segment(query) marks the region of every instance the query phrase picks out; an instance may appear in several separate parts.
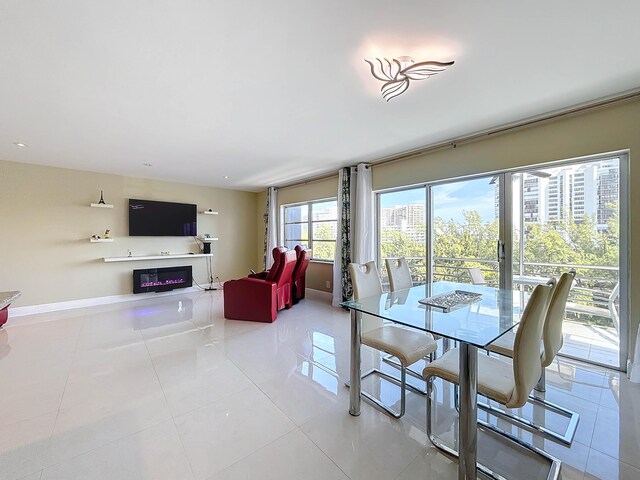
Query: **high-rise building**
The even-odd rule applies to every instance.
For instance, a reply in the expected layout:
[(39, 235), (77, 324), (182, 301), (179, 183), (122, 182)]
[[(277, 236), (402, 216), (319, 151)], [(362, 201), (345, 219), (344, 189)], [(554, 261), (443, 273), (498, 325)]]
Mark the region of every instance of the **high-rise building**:
[(424, 204), (420, 203), (405, 205), (398, 205), (391, 207), (382, 207), (380, 213), (380, 225), (383, 230), (403, 232), (413, 240), (422, 244), (426, 243), (425, 210)]
[(525, 223), (544, 223), (572, 218), (577, 224), (588, 218), (597, 220), (598, 229), (608, 229), (607, 221), (617, 212), (617, 203), (619, 196), (619, 168), (617, 159), (612, 160), (582, 164), (560, 168), (547, 178), (541, 175), (526, 174), (524, 178), (523, 193), (523, 213)]

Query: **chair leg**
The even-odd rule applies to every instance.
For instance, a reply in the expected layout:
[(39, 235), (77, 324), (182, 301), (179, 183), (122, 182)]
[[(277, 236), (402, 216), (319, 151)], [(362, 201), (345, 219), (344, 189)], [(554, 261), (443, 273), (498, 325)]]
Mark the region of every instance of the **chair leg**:
[[(370, 375), (375, 374), (399, 386), (401, 390), (401, 398), (400, 413), (393, 410), (371, 394), (361, 390), (361, 396), (393, 417), (397, 419), (401, 418), (404, 414), (406, 409), (406, 389), (409, 388), (418, 392), (420, 391), (406, 382), (406, 367), (401, 367), (401, 377), (400, 379), (374, 368), (362, 374), (361, 379), (364, 379)], [(350, 382), (345, 382), (345, 385), (350, 388)]]
[[(396, 359), (393, 355), (389, 354), (381, 359), (386, 363), (398, 369), (403, 369), (401, 362)], [(404, 367), (408, 375), (421, 381), (425, 381), (424, 380), (423, 376), (418, 372), (408, 367)], [(422, 395), (426, 395), (426, 391), (418, 388), (408, 383), (407, 382), (406, 387), (410, 389), (415, 393)]]
[(541, 375), (536, 386), (534, 387), (536, 391), (540, 392), (542, 393), (546, 391), (546, 370), (543, 366)]
[[(559, 477), (561, 466), (560, 460), (512, 435), (497, 428), (483, 421), (478, 420), (478, 424), (481, 430), (490, 430), (497, 434), (501, 435), (514, 442), (524, 448), (546, 459), (550, 464), (550, 469), (546, 480), (557, 480)], [(457, 459), (459, 455), (457, 451), (440, 441), (432, 432), (432, 394), (434, 377), (430, 376), (426, 378), (426, 389), (427, 393), (426, 398), (427, 435), (431, 443), (439, 450), (447, 455)], [(479, 462), (477, 465), (478, 470), (487, 476), (495, 480), (507, 480), (503, 476), (493, 471)]]

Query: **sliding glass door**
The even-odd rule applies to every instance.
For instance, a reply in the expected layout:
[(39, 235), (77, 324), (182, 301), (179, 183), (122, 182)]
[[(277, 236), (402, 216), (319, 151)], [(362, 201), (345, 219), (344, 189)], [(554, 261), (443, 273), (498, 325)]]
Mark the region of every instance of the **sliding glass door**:
[(502, 234), (501, 212), (503, 203), (501, 183), (504, 183), (504, 175), (491, 176), (438, 184), (430, 187), (431, 211), (431, 277), (433, 281), (446, 280), (465, 283), (480, 284), (498, 287), (504, 283), (506, 246)]
[(427, 215), (426, 192), (425, 185), (421, 187), (379, 194), (378, 199), (378, 263), (384, 286), (388, 285), (388, 278), (385, 265), (385, 259), (402, 257), (406, 258), (411, 271), (414, 284), (427, 283)]
[(522, 253), (514, 256), (513, 269), (514, 288), (526, 291), (550, 277), (558, 277), (564, 272), (574, 268), (577, 273), (567, 306), (565, 321), (563, 325), (564, 341), (561, 354), (613, 367), (620, 367), (620, 345), (627, 339), (620, 324), (620, 244), (621, 164), (619, 156), (520, 172), (514, 176), (514, 211), (518, 217), (513, 240)]
[(443, 280), (516, 289), (526, 295), (536, 286), (573, 268), (578, 272), (565, 314), (563, 354), (590, 362), (624, 369), (627, 356), (627, 219), (627, 184), (628, 156), (619, 155), (579, 161), (562, 162), (487, 176), (441, 182), (378, 194), (378, 262), (385, 287), (388, 283), (384, 262), (386, 258), (406, 257), (411, 268), (414, 284)]

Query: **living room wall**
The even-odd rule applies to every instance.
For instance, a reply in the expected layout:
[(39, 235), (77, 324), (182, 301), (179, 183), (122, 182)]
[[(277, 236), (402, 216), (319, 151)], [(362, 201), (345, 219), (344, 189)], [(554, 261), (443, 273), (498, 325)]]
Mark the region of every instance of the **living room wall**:
[[(206, 187), (4, 161), (0, 161), (0, 216), (2, 223), (0, 258), (0, 290), (22, 290), (23, 296), (11, 306), (27, 306), (132, 293), (132, 269), (166, 266), (192, 265), (194, 278), (199, 284), (208, 282), (206, 258), (154, 260), (116, 263), (104, 263), (103, 257), (126, 256), (129, 249), (134, 256), (157, 255), (162, 251), (174, 253), (199, 252), (193, 237), (128, 237), (128, 199), (133, 198), (197, 204), (199, 211), (211, 208), (220, 215), (198, 215), (198, 234), (208, 233), (220, 239), (212, 244), (212, 273), (223, 281), (245, 275), (253, 265), (251, 252), (255, 252), (256, 226), (256, 193)], [(106, 228), (111, 230), (114, 243), (89, 243), (91, 234), (103, 235)], [(104, 191), (105, 201), (114, 205), (113, 209), (90, 208), (90, 203), (99, 201), (100, 189)]]

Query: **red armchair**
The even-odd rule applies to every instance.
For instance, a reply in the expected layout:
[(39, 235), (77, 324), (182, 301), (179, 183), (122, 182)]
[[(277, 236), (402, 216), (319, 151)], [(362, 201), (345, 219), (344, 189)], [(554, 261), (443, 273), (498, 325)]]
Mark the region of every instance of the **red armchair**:
[(272, 280), (276, 273), (279, 265), (282, 253), (287, 251), (287, 248), (282, 246), (278, 247), (275, 247), (272, 252), (273, 259), (274, 261), (272, 267), (268, 270), (256, 273), (252, 273), (248, 275), (248, 278), (267, 279)]
[(306, 271), (309, 264), (311, 252), (306, 246), (300, 245), (296, 245), (295, 249), (297, 257), (296, 264), (292, 274), (292, 298), (293, 304), (297, 304), (301, 299), (305, 298), (305, 285)]
[(252, 278), (248, 277), (237, 280), (228, 281), (224, 283), (224, 316), (228, 319), (256, 321), (270, 323), (276, 320), (278, 311), (292, 306), (291, 286), (293, 270), (296, 264), (296, 252), (279, 246), (274, 251), (274, 259), (277, 259), (265, 278)]

